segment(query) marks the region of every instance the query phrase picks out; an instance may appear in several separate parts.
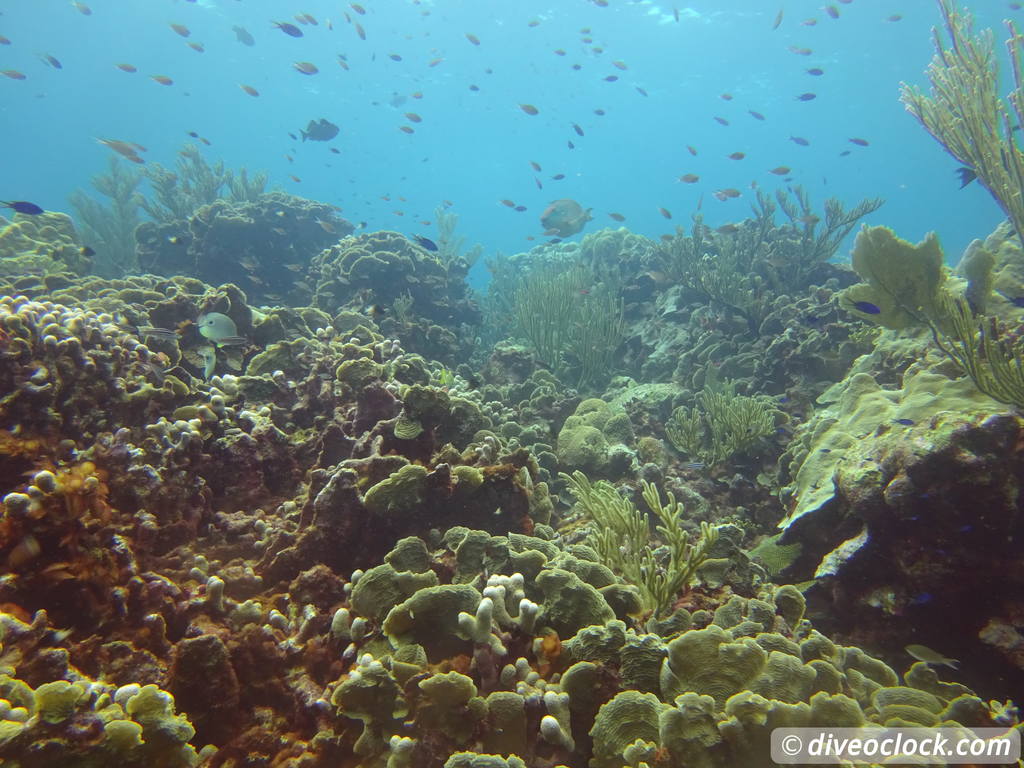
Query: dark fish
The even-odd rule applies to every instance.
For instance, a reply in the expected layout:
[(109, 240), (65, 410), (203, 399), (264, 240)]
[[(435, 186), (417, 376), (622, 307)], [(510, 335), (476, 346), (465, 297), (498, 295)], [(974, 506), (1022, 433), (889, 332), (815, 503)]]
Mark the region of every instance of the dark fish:
[(727, 158), (734, 160), (741, 160), (745, 158), (745, 153), (737, 151), (730, 154)]
[(481, 43), (480, 39), (474, 34), (470, 33), (465, 33), (466, 39), (472, 44), (478, 47)]
[(532, 116), (539, 114), (539, 110), (534, 106), (530, 104), (520, 104), (519, 106), (522, 111), (526, 114)]
[(438, 251), (438, 246), (431, 240), (421, 235), (414, 235), (413, 240), (418, 244), (427, 250), (434, 252)]
[(235, 32), (237, 41), (247, 46), (252, 46), (256, 43), (253, 37), (245, 28), (236, 25), (231, 28)]
[(174, 23), (168, 24), (172, 30), (182, 37), (189, 37), (191, 33), (189, 29), (185, 25)]
[(659, 207), (658, 210), (663, 217), (667, 219), (671, 219), (672, 215), (670, 211), (663, 207)]
[(773, 31), (779, 28), (782, 22), (784, 14), (784, 9), (780, 8), (777, 14), (771, 27)]
[(619, 78), (618, 76), (614, 75), (609, 75), (605, 77), (602, 79), (608, 82), (616, 82)]
[(756, 111), (752, 110), (748, 110), (748, 113), (754, 118), (758, 120), (763, 121), (766, 119), (764, 115)]
[(615, 221), (619, 222), (623, 222), (626, 217), (621, 214), (616, 212), (612, 212), (607, 215)]
[(957, 168), (955, 172), (958, 176), (961, 183), (959, 188), (962, 189), (974, 181), (977, 177), (975, 170), (966, 166)]
[(730, 124), (728, 120), (722, 117), (718, 116), (713, 116), (713, 119), (720, 124), (724, 126), (729, 126)]
[(4, 202), (0, 201), (0, 207), (10, 208), (16, 212), (28, 215), (39, 215), (44, 213), (44, 209), (33, 203), (25, 201), (16, 201)]
[(293, 69), (305, 75), (313, 75), (319, 72), (318, 68), (313, 63), (306, 61), (301, 61), (293, 63)]
[(259, 97), (259, 91), (255, 88), (250, 85), (244, 84), (239, 84), (239, 87), (246, 93), (251, 96), (255, 97)]
[(647, 98), (648, 94), (648, 93), (645, 89), (640, 86), (635, 86), (636, 91), (641, 95)]
[(807, 74), (814, 76), (820, 76), (824, 74), (824, 70), (820, 68), (810, 68), (806, 70)]
[(283, 22), (275, 21), (271, 23), (278, 29), (288, 35), (296, 38), (303, 37), (303, 32), (296, 26), (288, 22)]
[(790, 140), (800, 146), (809, 146), (810, 142), (806, 139), (801, 137), (795, 136), (790, 136)]
[(783, 176), (789, 174), (791, 170), (788, 166), (779, 166), (769, 171), (769, 172), (775, 175)]
[(907, 418), (898, 418), (893, 420), (895, 424), (896, 423), (905, 426), (911, 426), (915, 423), (914, 420)]
[(542, 168), (538, 163), (534, 161), (530, 161), (531, 166), (535, 172), (541, 172)]
[(681, 182), (689, 184), (696, 183), (701, 179), (698, 175), (691, 173), (686, 174), (682, 175), (677, 179)]
[(572, 126), (575, 132), (580, 136), (584, 136), (584, 132), (582, 128), (577, 124), (573, 122)]
[(551, 179), (557, 181), (565, 179), (565, 175), (560, 173), (552, 176)]
[(857, 137), (848, 139), (849, 142), (859, 146), (863, 146), (864, 147), (869, 146), (869, 142), (862, 138), (855, 138)]
[(339, 127), (324, 118), (322, 118), (318, 121), (312, 119), (305, 130), (300, 130), (303, 143), (308, 139), (314, 141), (329, 141), (336, 137), (339, 132)]
[(856, 310), (866, 314), (876, 315), (881, 313), (881, 309), (876, 305), (867, 301), (858, 301), (852, 302), (851, 306)]
[(527, 207), (522, 205), (517, 205), (512, 209), (518, 212), (523, 212), (527, 210)]
[(796, 97), (796, 100), (804, 101), (808, 101), (816, 99), (816, 94), (808, 92), (809, 93), (804, 93)]
[(80, 255), (86, 257), (90, 257), (95, 255), (95, 250), (89, 246), (85, 245), (80, 248), (79, 251)]
[(0, 73), (7, 77), (11, 79), (18, 80), (25, 80), (27, 75), (17, 70), (10, 69), (0, 71)]
[(132, 73), (137, 72), (137, 68), (133, 65), (125, 63), (120, 63), (115, 66), (125, 72)]
[(50, 66), (56, 69), (63, 69), (61, 62), (55, 57), (49, 54), (41, 54), (41, 59), (45, 62)]
[(160, 327), (146, 326), (136, 326), (126, 323), (119, 323), (118, 327), (127, 332), (135, 334), (141, 337), (151, 337), (163, 340), (177, 340), (179, 334), (174, 330)]

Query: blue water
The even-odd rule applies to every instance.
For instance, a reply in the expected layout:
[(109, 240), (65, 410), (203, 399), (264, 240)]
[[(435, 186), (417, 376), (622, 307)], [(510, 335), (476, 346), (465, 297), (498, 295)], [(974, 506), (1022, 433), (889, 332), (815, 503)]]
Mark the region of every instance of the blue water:
[[(203, 153), (212, 161), (269, 171), (271, 182), (291, 193), (339, 205), (353, 222), (431, 236), (433, 209), (447, 199), (469, 244), (480, 241), (489, 253), (523, 251), (540, 241), (539, 214), (550, 200), (570, 196), (595, 212), (588, 230), (615, 224), (606, 214), (618, 211), (632, 230), (653, 237), (685, 224), (699, 205), (711, 225), (741, 219), (749, 212), (752, 180), (768, 191), (786, 184), (767, 170), (785, 164), (818, 204), (831, 195), (851, 205), (866, 196), (887, 199), (869, 223), (885, 223), (912, 241), (936, 229), (952, 262), (972, 238), (986, 235), (1002, 217), (994, 202), (976, 185), (958, 191), (953, 162), (904, 110), (897, 97), (900, 80), (924, 84), (923, 70), (932, 56), (930, 28), (940, 18), (934, 2), (861, 0), (837, 4), (839, 19), (827, 17), (820, 1), (786, 2), (782, 24), (772, 30), (779, 3), (756, 0), (713, 0), (676, 4), (609, 0), (606, 8), (584, 0), (495, 2), (366, 0), (364, 17), (337, 0), (87, 0), (93, 14), (85, 16), (65, 0), (7, 0), (0, 5), (0, 33), (13, 42), (0, 48), (0, 68), (23, 71), (23, 82), (0, 77), (4, 142), (0, 199), (23, 199), (70, 212), (67, 195), (106, 167), (109, 150), (95, 141), (98, 136), (146, 145), (146, 161), (172, 165), (190, 130), (210, 140)], [(341, 133), (330, 145), (291, 140), (308, 121), (322, 116), (340, 125)], [(1000, 19), (1018, 14), (1005, 2), (984, 2), (977, 21), (1006, 37)], [(710, 193), (725, 186), (744, 190), (743, 198), (720, 203)], [(305, 33), (297, 40), (272, 27), (271, 20), (291, 21)], [(245, 26), (257, 40), (253, 48), (237, 42), (232, 25)], [(294, 61), (312, 61), (321, 72), (308, 77), (292, 69)], [(298, 25), (296, 13), (314, 15), (320, 25)], [(701, 176), (700, 183), (685, 185), (676, 179), (687, 172)], [(168, 27), (173, 21), (192, 30), (187, 40)], [(59, 58), (60, 71), (40, 60), (43, 53)], [(498, 201), (504, 198), (529, 208), (518, 213)], [(139, 67), (134, 75), (116, 69), (120, 61)], [(259, 89), (258, 99), (242, 92), (241, 82)], [(167, 75), (174, 85), (160, 86), (150, 75)], [(361, 41), (345, 13), (366, 29)], [(813, 49), (810, 56), (794, 55), (789, 46)], [(521, 103), (536, 105), (539, 115), (524, 114)], [(347, 56), (349, 72), (337, 65), (338, 53)], [(826, 70), (821, 78), (805, 74), (813, 66)], [(806, 91), (818, 95), (812, 102), (795, 100)], [(793, 135), (808, 138), (810, 147), (793, 144)], [(867, 148), (849, 143), (851, 136), (867, 139)], [(406, 111), (422, 115), (421, 123), (409, 123)], [(188, 41), (201, 42), (206, 52), (190, 50)]]

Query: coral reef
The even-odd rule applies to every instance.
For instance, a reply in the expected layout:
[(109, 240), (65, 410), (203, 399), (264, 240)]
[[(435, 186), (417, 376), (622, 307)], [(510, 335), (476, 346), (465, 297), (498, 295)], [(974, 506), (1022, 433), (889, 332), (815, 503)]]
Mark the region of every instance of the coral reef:
[(44, 276), (65, 272), (83, 276), (89, 271), (92, 261), (80, 242), (72, 220), (65, 213), (47, 212), (38, 216), (15, 214), (10, 221), (0, 217), (0, 275), (7, 277), (20, 277), (30, 275)]
[(139, 265), (135, 253), (135, 229), (140, 222), (139, 211), (143, 198), (137, 190), (143, 176), (141, 172), (131, 168), (122, 160), (112, 155), (108, 162), (108, 172), (94, 175), (91, 180), (92, 186), (102, 197), (107, 199), (106, 205), (79, 188), (73, 192), (69, 199), (76, 212), (85, 239), (97, 253), (96, 262), (96, 273), (106, 277), (120, 277), (130, 272), (137, 271)]

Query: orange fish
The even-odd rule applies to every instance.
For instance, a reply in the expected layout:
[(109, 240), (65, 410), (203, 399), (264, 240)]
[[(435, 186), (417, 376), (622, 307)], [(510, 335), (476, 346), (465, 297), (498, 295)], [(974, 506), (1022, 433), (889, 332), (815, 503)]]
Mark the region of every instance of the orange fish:
[(162, 85), (168, 86), (173, 84), (173, 80), (169, 77), (164, 75), (155, 75), (150, 78), (158, 83)]
[(803, 56), (808, 56), (813, 53), (812, 49), (808, 48), (802, 48), (795, 46), (789, 46), (788, 50), (792, 53)]
[(169, 24), (171, 29), (179, 35), (183, 37), (189, 37), (191, 33), (189, 29), (185, 26), (180, 24), (174, 23)]
[(624, 61), (618, 60), (612, 61), (612, 65), (621, 70), (625, 70), (628, 68)]
[(313, 75), (319, 72), (318, 68), (310, 62), (303, 61), (293, 63), (293, 68), (300, 73), (307, 75)]
[(792, 171), (789, 167), (785, 166), (779, 166), (768, 171), (775, 175), (783, 176), (788, 174)]
[(251, 96), (256, 97), (260, 95), (258, 90), (250, 85), (244, 84), (239, 84), (239, 87), (246, 93)]
[(519, 106), (522, 111), (528, 115), (534, 116), (539, 114), (539, 110), (534, 106), (530, 104), (520, 104)]

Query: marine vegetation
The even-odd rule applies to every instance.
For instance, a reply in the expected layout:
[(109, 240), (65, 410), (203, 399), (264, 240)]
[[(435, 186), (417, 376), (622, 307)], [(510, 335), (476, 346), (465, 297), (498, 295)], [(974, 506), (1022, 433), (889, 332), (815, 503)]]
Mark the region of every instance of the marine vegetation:
[(697, 397), (697, 406), (690, 408), (683, 406), (675, 408), (665, 426), (666, 433), (675, 448), (695, 462), (713, 466), (749, 450), (775, 430), (775, 409), (767, 398), (739, 395), (734, 392), (734, 385), (704, 389)]
[(1000, 95), (1002, 84), (991, 30), (975, 33), (971, 13), (957, 7), (954, 0), (937, 0), (948, 42), (936, 31), (934, 38), (935, 56), (926, 71), (932, 87), (927, 96), (919, 87), (903, 84), (901, 98), (907, 109), (942, 146), (989, 192), (1012, 223), (1017, 235), (1024, 238), (1024, 153), (1014, 132), (1024, 120), (1024, 40), (1012, 22), (1006, 22), (1009, 35), (1006, 46), (1010, 59), (1014, 87), (1005, 101)]
[(144, 177), (141, 172), (131, 168), (122, 160), (112, 155), (108, 161), (108, 171), (92, 177), (91, 182), (94, 189), (108, 201), (104, 204), (83, 190), (75, 190), (69, 199), (76, 212), (83, 237), (97, 253), (96, 266), (97, 273), (109, 277), (119, 277), (137, 270), (139, 265), (135, 252), (134, 230), (140, 222), (139, 209), (143, 199), (137, 188)]
[(620, 495), (613, 485), (603, 480), (593, 484), (582, 472), (576, 471), (571, 475), (560, 473), (578, 503), (592, 522), (592, 531), (588, 539), (603, 562), (629, 584), (637, 587), (641, 609), (656, 619), (670, 612), (682, 591), (689, 586), (708, 557), (718, 538), (717, 529), (706, 523), (702, 524), (699, 540), (691, 543), (690, 536), (679, 526), (684, 509), (671, 492), (667, 493), (668, 503), (664, 504), (657, 488), (647, 481), (642, 482), (642, 496), (649, 509), (656, 514), (655, 530), (663, 545), (657, 552), (652, 545), (649, 518)]

